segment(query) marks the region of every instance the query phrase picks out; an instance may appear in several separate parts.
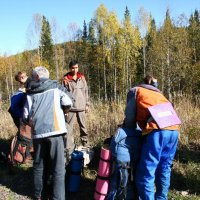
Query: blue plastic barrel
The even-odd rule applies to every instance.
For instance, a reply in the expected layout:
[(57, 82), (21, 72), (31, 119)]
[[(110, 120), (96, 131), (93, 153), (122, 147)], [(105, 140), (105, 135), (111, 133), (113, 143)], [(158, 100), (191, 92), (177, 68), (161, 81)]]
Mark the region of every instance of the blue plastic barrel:
[(83, 152), (79, 151), (74, 151), (71, 156), (71, 160), (69, 164), (70, 170), (69, 170), (70, 172), (68, 182), (68, 191), (71, 192), (77, 192), (79, 188), (80, 184), (81, 175), (81, 171), (83, 164)]

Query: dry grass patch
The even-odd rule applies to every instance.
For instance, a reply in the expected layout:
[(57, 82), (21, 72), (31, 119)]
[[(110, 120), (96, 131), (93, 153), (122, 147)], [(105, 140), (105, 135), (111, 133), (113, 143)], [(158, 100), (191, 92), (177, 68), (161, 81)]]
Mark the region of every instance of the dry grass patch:
[(200, 143), (200, 139), (199, 135), (200, 129), (200, 100), (196, 99), (196, 101), (192, 100), (192, 98), (187, 96), (184, 96), (177, 100), (176, 99), (175, 106), (177, 111), (181, 119), (182, 123), (180, 133), (180, 142), (183, 144), (188, 144), (188, 143), (193, 141), (196, 143)]
[[(200, 155), (200, 139), (199, 135), (200, 129), (200, 103), (194, 102), (189, 97), (182, 97), (175, 101), (175, 107), (182, 121), (179, 146), (172, 171), (171, 188), (169, 196), (169, 200), (199, 200), (200, 198)], [(82, 198), (83, 199), (92, 199), (95, 188), (95, 182), (98, 166), (100, 152), (100, 148), (104, 140), (114, 134), (118, 124), (123, 123), (124, 115), (125, 102), (117, 103), (92, 102), (89, 113), (87, 115), (87, 127), (90, 141), (95, 150), (95, 157), (91, 164), (86, 168), (84, 170), (84, 175), (82, 178), (81, 185), (79, 193), (73, 195), (69, 194), (69, 199), (74, 200)], [(8, 144), (10, 138), (15, 135), (17, 131), (6, 108), (5, 110), (1, 111), (0, 120), (0, 142), (5, 140)], [(6, 166), (0, 165), (0, 185), (2, 180), (5, 185), (12, 189), (5, 192), (9, 192), (12, 197), (19, 190), (13, 189), (18, 187), (19, 184), (13, 185), (14, 183), (9, 172), (7, 171)], [(20, 168), (20, 172), (27, 181), (30, 179), (29, 167)], [(75, 123), (74, 132), (77, 141), (79, 139), (79, 128)], [(27, 190), (27, 191), (31, 190), (31, 186), (25, 190)], [(5, 189), (0, 187), (0, 192)], [(27, 187), (31, 185), (30, 182)]]

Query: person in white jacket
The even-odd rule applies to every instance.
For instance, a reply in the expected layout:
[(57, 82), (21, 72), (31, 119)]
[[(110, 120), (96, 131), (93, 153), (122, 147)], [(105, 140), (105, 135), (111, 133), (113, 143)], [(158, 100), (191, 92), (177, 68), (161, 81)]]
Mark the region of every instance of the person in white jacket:
[(49, 79), (49, 72), (44, 66), (40, 66), (35, 68), (32, 72), (32, 79), (28, 86), (27, 95), (27, 99), (24, 110), (23, 120), (31, 126), (32, 130), (32, 134), (34, 150), (33, 176), (34, 180), (34, 199), (45, 199), (49, 194), (45, 193), (45, 185), (46, 187), (49, 175), (53, 176), (51, 180), (53, 185), (52, 193), (50, 199), (57, 200), (65, 200), (65, 172), (64, 149), (64, 142), (63, 137), (67, 132), (65, 124), (65, 119), (64, 115), (63, 108), (70, 109), (72, 105), (72, 101), (67, 93), (66, 89), (55, 81)]

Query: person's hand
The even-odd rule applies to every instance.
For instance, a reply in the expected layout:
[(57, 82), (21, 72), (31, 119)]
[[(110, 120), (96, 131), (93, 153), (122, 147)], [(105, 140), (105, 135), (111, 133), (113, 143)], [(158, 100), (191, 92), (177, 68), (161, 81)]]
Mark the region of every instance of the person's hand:
[(152, 81), (157, 83), (157, 79), (153, 78)]
[(86, 104), (85, 113), (88, 113), (89, 111), (89, 105), (88, 107)]
[(62, 104), (62, 109), (65, 115), (67, 115), (71, 107), (72, 106), (63, 106)]
[(62, 80), (62, 81), (64, 85), (64, 86), (68, 86), (69, 84), (69, 79), (66, 77), (65, 76)]
[(158, 86), (158, 84), (157, 79), (153, 78), (151, 84), (153, 86), (157, 88)]

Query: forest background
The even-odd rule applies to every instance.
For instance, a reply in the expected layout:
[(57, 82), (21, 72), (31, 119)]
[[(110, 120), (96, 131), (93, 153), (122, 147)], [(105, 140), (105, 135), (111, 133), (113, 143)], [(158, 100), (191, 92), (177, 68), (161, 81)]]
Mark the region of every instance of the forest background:
[(8, 140), (16, 131), (7, 112), (11, 95), (16, 91), (18, 86), (14, 78), (14, 74), (18, 71), (26, 71), (28, 75), (35, 66), (42, 65), (48, 68), (52, 79), (61, 80), (63, 76), (68, 70), (68, 64), (71, 59), (77, 59), (80, 64), (80, 71), (84, 73), (89, 87), (89, 92), (91, 100), (91, 111), (87, 118), (90, 137), (95, 146), (101, 143), (104, 139), (114, 133), (117, 124), (122, 123), (126, 96), (128, 90), (142, 81), (145, 75), (150, 74), (158, 79), (159, 88), (174, 104), (178, 113), (182, 120), (179, 149), (176, 158), (173, 170), (172, 185), (172, 198), (185, 199), (200, 199), (200, 170), (199, 166), (200, 162), (200, 147), (199, 143), (200, 121), (200, 102), (199, 98), (200, 92), (200, 12), (196, 9), (187, 20), (185, 15), (181, 15), (176, 19), (172, 19), (170, 15), (170, 10), (167, 9), (163, 24), (157, 27), (154, 18), (143, 8), (140, 9), (138, 16), (137, 25), (132, 22), (130, 13), (127, 6), (124, 13), (124, 20), (120, 22), (115, 12), (108, 10), (102, 3), (97, 9), (93, 18), (88, 22), (84, 21), (82, 31), (73, 23), (70, 27), (71, 39), (63, 43), (57, 44), (55, 32), (56, 28), (56, 24), (50, 24), (46, 17), (38, 14), (34, 15), (32, 24), (34, 33), (40, 36), (39, 44), (37, 49), (28, 51), (12, 56), (0, 56), (0, 89), (3, 100), (0, 129), (0, 136), (1, 140)]

